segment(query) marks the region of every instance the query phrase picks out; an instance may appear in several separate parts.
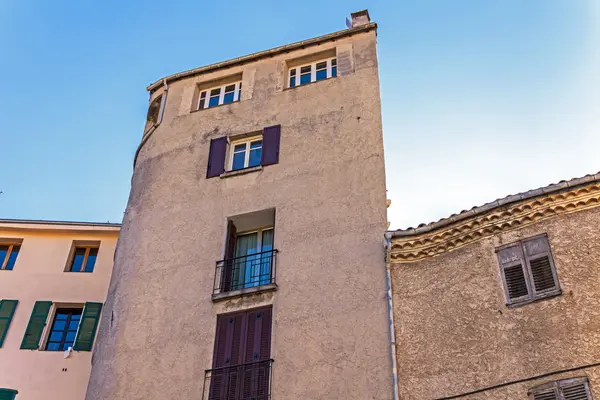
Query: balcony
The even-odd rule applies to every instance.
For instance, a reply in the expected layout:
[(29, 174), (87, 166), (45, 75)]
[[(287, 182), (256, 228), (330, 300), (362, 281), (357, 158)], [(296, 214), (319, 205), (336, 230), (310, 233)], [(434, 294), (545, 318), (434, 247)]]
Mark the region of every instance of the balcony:
[(207, 370), (205, 372), (205, 378), (203, 390), (202, 400), (270, 400), (271, 396), (272, 378), (271, 371), (273, 359), (259, 362), (250, 363)]
[(213, 291), (213, 301), (222, 298), (276, 289), (275, 276), (276, 278), (276, 258), (278, 250), (270, 250), (234, 258), (217, 261)]

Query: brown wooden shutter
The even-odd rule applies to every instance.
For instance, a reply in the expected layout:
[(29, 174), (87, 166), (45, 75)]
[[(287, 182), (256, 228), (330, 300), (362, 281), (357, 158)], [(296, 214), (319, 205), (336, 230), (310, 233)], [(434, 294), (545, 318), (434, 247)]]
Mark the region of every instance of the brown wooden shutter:
[(530, 292), (529, 285), (524, 268), (525, 261), (523, 255), (520, 243), (501, 249), (498, 253), (498, 257), (505, 289), (508, 304), (526, 300), (530, 298)]
[(4, 341), (6, 336), (16, 309), (19, 300), (1, 300), (0, 303), (0, 347), (2, 347)]
[(550, 292), (559, 290), (557, 278), (547, 236), (544, 235), (523, 241), (523, 247), (527, 264), (531, 273), (531, 281), (535, 294)]
[(233, 259), (235, 255), (235, 251), (237, 230), (235, 224), (229, 219), (227, 230), (227, 241), (225, 249), (225, 265), (223, 271), (222, 283), (221, 286), (222, 292), (226, 292), (231, 290), (233, 272), (233, 268), (234, 264)]
[(262, 146), (261, 161), (261, 165), (265, 166), (268, 165), (277, 164), (279, 160), (280, 138), (281, 125), (275, 125), (263, 129), (263, 137)]
[(219, 137), (221, 138), (211, 139), (206, 177), (209, 178), (218, 176), (222, 174), (225, 170), (225, 160), (227, 148), (227, 137)]

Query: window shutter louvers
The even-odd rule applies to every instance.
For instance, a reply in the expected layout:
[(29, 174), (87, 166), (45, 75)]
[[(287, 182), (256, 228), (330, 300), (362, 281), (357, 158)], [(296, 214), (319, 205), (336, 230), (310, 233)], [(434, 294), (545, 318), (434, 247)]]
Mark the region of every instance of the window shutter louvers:
[(526, 258), (529, 265), (534, 288), (536, 293), (541, 292), (551, 291), (558, 288), (557, 281), (554, 272), (554, 268), (549, 246), (548, 239), (545, 235), (522, 242)]
[(7, 389), (0, 389), (0, 400), (14, 400), (17, 393), (19, 393), (15, 390)]
[(552, 392), (538, 393), (533, 395), (533, 400), (558, 400), (558, 397), (555, 391), (550, 391)]
[(268, 165), (277, 164), (279, 160), (280, 141), (280, 137), (281, 125), (274, 125), (276, 126), (265, 127), (263, 130), (263, 140), (261, 158), (261, 165), (264, 166)]
[(564, 400), (587, 400), (592, 398), (588, 396), (588, 391), (585, 383), (581, 383), (573, 386), (563, 387), (562, 389)]
[(528, 299), (530, 294), (529, 287), (527, 280), (526, 272), (524, 268), (525, 261), (520, 243), (503, 249), (498, 252), (498, 257), (502, 272), (502, 276), (504, 283), (508, 303), (512, 303)]
[(79, 351), (91, 351), (93, 346), (94, 340), (102, 309), (102, 303), (86, 302), (85, 305), (78, 330), (73, 349)]
[(215, 177), (221, 175), (225, 170), (225, 160), (227, 148), (227, 137), (225, 136), (215, 139), (211, 139), (209, 153), (207, 171), (207, 178)]
[(39, 346), (39, 342), (41, 338), (48, 316), (52, 303), (49, 301), (37, 301), (35, 304), (27, 327), (20, 348), (25, 349), (37, 350)]
[(0, 303), (0, 347), (2, 347), (15, 311), (19, 300), (1, 300)]
[(526, 281), (522, 266), (523, 265), (519, 264), (514, 266), (508, 267), (504, 269), (505, 280), (510, 300), (515, 301), (513, 300), (528, 296), (528, 293)]

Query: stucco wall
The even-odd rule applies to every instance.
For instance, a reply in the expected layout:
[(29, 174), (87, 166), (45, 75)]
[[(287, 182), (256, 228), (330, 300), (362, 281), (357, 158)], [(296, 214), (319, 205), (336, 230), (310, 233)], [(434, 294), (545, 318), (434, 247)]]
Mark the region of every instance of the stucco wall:
[[(28, 350), (19, 350), (35, 301), (41, 300), (64, 303), (104, 302), (107, 293), (118, 232), (98, 232), (55, 231), (56, 227), (44, 231), (35, 226), (22, 226), (18, 229), (10, 229), (0, 226), (0, 238), (21, 238), (23, 242), (14, 269), (10, 271), (0, 270), (0, 299), (20, 300), (0, 353), (0, 387), (18, 390), (17, 400), (46, 400), (51, 399), (80, 400), (84, 398), (91, 367), (91, 352), (73, 352), (69, 358), (64, 359), (63, 352)], [(64, 271), (73, 240), (92, 240), (101, 242), (98, 255), (93, 273), (70, 273)]]
[[(114, 312), (114, 326), (102, 325), (87, 399), (127, 399), (201, 398), (204, 370), (211, 367), (217, 314), (267, 304), (273, 304), (273, 399), (390, 399), (392, 391), (385, 295), (383, 236), (386, 226), (385, 183), (375, 31), (369, 32), (220, 71), (170, 83), (164, 120), (139, 152), (105, 315)], [(244, 299), (214, 304), (211, 300), (215, 261), (223, 258), (227, 217), (275, 207), (275, 247), (280, 251), (277, 263), (277, 292)], [(205, 179), (210, 138), (254, 132), (273, 124), (281, 124), (281, 143), (279, 164), (264, 167), (261, 171), (227, 178)], [(282, 66), (284, 61), (339, 46), (353, 47), (355, 73), (284, 91)], [(243, 93), (241, 102), (190, 113), (195, 84), (243, 72)]]
[[(600, 244), (598, 233), (600, 222), (600, 207), (554, 216), (520, 229), (514, 229), (467, 245), (459, 249), (411, 263), (392, 263), (393, 295), (401, 399), (431, 399), (454, 395), (564, 369), (600, 362), (600, 286)], [(552, 250), (562, 291), (560, 296), (513, 308), (507, 306), (495, 249), (500, 246), (542, 233), (547, 233)], [(537, 381), (511, 386), (468, 397), (475, 399), (527, 399), (527, 388), (560, 378), (564, 375), (556, 375)], [(588, 369), (573, 373), (569, 376), (589, 375), (592, 389), (600, 397), (599, 374)]]

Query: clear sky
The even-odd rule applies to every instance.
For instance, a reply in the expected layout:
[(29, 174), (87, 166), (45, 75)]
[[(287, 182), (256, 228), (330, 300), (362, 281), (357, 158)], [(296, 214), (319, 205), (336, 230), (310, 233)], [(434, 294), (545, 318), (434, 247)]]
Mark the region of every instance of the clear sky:
[(367, 7), (379, 27), (378, 36), (388, 196), (393, 202), (388, 214), (394, 228), (414, 226), (511, 194), (600, 170), (600, 0), (498, 0), (280, 1), (90, 1), (0, 0), (0, 76), (3, 94), (0, 98), (0, 166), (0, 218), (120, 221), (127, 201), (134, 153), (142, 133), (148, 101), (146, 85), (165, 75), (343, 29), (346, 14)]

